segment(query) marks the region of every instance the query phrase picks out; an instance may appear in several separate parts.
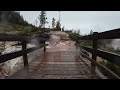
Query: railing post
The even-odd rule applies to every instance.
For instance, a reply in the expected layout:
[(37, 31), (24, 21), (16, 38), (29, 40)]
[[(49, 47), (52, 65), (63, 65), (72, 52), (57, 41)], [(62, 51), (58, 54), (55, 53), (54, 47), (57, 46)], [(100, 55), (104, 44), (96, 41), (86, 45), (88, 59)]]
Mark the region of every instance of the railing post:
[[(91, 47), (95, 50), (97, 50), (97, 37), (94, 37), (93, 42), (93, 46)], [(95, 67), (94, 63), (91, 63), (92, 68), (91, 69), (91, 73), (95, 73), (96, 65)], [(92, 59), (96, 61), (97, 57), (96, 53), (93, 51), (92, 54)], [(98, 33), (99, 32), (95, 32), (93, 33), (94, 35)]]
[[(46, 52), (46, 47), (45, 45), (44, 47), (44, 52)], [(44, 40), (44, 46), (45, 44), (45, 42)]]
[(27, 42), (22, 42), (22, 46), (23, 54), (23, 58), (24, 66), (28, 65), (28, 59), (26, 50), (27, 48)]
[[(93, 49), (97, 50), (97, 38), (96, 36), (93, 40), (93, 47), (92, 45)], [(95, 52), (93, 52), (92, 55), (92, 59), (96, 61), (97, 56)], [(99, 32), (95, 32), (93, 33), (94, 35), (98, 33)]]

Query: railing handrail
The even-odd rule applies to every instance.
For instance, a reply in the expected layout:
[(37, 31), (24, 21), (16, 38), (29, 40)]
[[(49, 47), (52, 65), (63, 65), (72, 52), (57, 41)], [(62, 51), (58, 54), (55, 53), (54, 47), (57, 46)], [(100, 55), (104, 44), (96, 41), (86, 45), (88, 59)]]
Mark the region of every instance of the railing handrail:
[(30, 41), (35, 39), (39, 41), (44, 41), (49, 40), (47, 38), (39, 37), (25, 36), (18, 35), (10, 34), (0, 34), (0, 41), (24, 41), (29, 43)]
[(81, 45), (82, 48), (87, 51), (91, 53), (95, 52), (97, 56), (98, 56), (104, 59), (113, 63), (117, 65), (120, 65), (120, 55), (115, 54), (101, 50), (94, 50), (96, 49), (86, 47)]
[[(8, 53), (1, 55), (0, 56), (0, 63), (6, 62), (7, 61), (18, 57), (23, 55), (24, 51), (22, 50), (18, 50), (20, 51), (16, 51)], [(41, 46), (29, 48), (25, 50), (27, 53), (27, 54), (34, 51), (39, 49), (40, 48), (44, 47), (46, 45), (39, 45)]]
[[(22, 50), (14, 52), (1, 55), (0, 56), (0, 63), (2, 63), (14, 58), (18, 57), (23, 55), (24, 66), (28, 65), (28, 62), (27, 53), (34, 51), (40, 48), (44, 47), (44, 52), (45, 50), (45, 45), (46, 47), (45, 42), (46, 40), (47, 42), (48, 38), (38, 37), (24, 36), (17, 35), (11, 34), (0, 34), (0, 41), (18, 41), (22, 42)], [(36, 45), (36, 39), (37, 41), (37, 45), (38, 43), (43, 45), (40, 46), (31, 48), (29, 48), (27, 50), (27, 43), (35, 43)]]
[[(109, 31), (101, 32), (102, 33), (94, 32), (92, 35), (82, 36), (83, 37), (79, 36), (80, 41), (81, 40), (92, 40), (92, 44), (93, 42), (92, 47), (93, 48), (89, 48), (81, 45), (81, 48), (91, 53), (92, 53), (92, 59), (96, 61), (97, 57), (98, 56), (102, 58), (115, 64), (120, 65), (120, 56), (118, 55), (107, 52), (100, 50), (97, 49), (97, 45), (99, 45), (97, 43), (99, 39), (119, 39), (120, 37), (120, 28), (112, 30)], [(95, 65), (93, 64), (92, 64), (93, 66)]]
[(81, 36), (78, 38), (83, 39), (87, 39), (85, 40), (89, 39), (87, 40), (100, 39), (119, 39), (120, 37), (120, 28), (116, 29), (115, 29), (107, 31), (94, 34), (90, 35), (82, 36), (81, 38)]
[(105, 70), (107, 74), (111, 75), (113, 79), (120, 79), (120, 77), (114, 73), (110, 70), (108, 69), (104, 66), (98, 63), (94, 60), (90, 58), (86, 55), (83, 53), (80, 54), (89, 60), (94, 64), (100, 68), (101, 70)]
[[(113, 63), (118, 64), (120, 65), (119, 57), (120, 57), (119, 55), (117, 55), (106, 52), (101, 51), (97, 49), (97, 41), (100, 39), (116, 39), (120, 38), (120, 29), (115, 29), (113, 30), (107, 31), (99, 33), (94, 33), (91, 35), (84, 36), (79, 38), (81, 40), (92, 40), (93, 42), (93, 47), (91, 48), (86, 47), (82, 46), (83, 48), (92, 53), (92, 57), (93, 55), (92, 59), (96, 60), (97, 55), (103, 58), (104, 59), (109, 59), (107, 60)], [(107, 54), (107, 57), (109, 57), (109, 54), (111, 58), (106, 58), (105, 56), (104, 58), (103, 52), (106, 56)], [(116, 60), (111, 60), (114, 59)]]

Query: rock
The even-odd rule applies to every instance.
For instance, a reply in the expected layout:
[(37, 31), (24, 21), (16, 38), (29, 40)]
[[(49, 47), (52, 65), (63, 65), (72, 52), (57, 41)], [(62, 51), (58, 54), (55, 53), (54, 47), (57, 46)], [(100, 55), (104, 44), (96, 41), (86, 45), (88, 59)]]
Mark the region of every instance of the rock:
[[(22, 57), (18, 57), (8, 61), (1, 64), (0, 65), (1, 70), (0, 74), (0, 78), (4, 78), (11, 75), (22, 68), (24, 66), (23, 61), (23, 57), (21, 56)], [(3, 52), (1, 53), (4, 54), (9, 53), (14, 51), (18, 51), (22, 49), (22, 47), (20, 46), (14, 46), (12, 45), (19, 43), (17, 42), (6, 42), (5, 44), (5, 48)], [(40, 55), (40, 50), (36, 50), (36, 51), (29, 53), (28, 56), (29, 62), (30, 62)], [(35, 47), (37, 45), (27, 44), (27, 48)]]

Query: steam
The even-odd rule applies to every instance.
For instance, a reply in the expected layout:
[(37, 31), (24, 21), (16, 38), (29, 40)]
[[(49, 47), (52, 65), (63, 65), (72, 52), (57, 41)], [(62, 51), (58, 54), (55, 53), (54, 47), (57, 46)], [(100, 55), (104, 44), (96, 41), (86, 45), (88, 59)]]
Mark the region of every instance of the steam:
[(4, 13), (2, 13), (1, 18), (1, 23), (5, 24), (6, 26), (8, 23), (8, 22), (6, 18)]
[(35, 38), (29, 41), (30, 45), (34, 46), (35, 47), (40, 45), (40, 41), (39, 43), (38, 39)]
[(2, 26), (4, 27), (0, 27), (3, 29), (1, 29), (1, 33), (5, 33), (6, 31), (5, 30), (6, 26), (8, 23), (8, 22), (5, 16), (5, 12), (4, 11), (1, 15), (1, 24), (4, 24)]
[(58, 51), (74, 51), (75, 49), (75, 45), (74, 47), (75, 42), (70, 40), (63, 40), (67, 38), (68, 38), (68, 34), (64, 32), (58, 31), (53, 31), (55, 32), (51, 31), (50, 34), (50, 38), (48, 42), (48, 46), (45, 48), (49, 49), (47, 50), (51, 52)]
[(118, 47), (120, 48), (120, 39), (114, 39), (111, 44), (112, 44), (112, 46), (115, 50), (119, 48)]

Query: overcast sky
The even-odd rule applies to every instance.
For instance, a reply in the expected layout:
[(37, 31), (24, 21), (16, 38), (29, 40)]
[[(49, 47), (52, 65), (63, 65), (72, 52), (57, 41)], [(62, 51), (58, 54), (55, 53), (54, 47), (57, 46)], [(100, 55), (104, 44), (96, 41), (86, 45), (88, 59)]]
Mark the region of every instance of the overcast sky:
[[(101, 32), (113, 29), (120, 28), (120, 11), (61, 11), (61, 25), (65, 27), (65, 29), (73, 29), (77, 30), (80, 29), (81, 33), (84, 34), (88, 34), (90, 31), (91, 30), (99, 32)], [(40, 11), (20, 11), (20, 14), (23, 15), (24, 19), (28, 21), (30, 23), (35, 24), (35, 21), (40, 13)], [(46, 21), (50, 22), (45, 26), (51, 26), (52, 18), (54, 17), (57, 21), (59, 18), (59, 12), (57, 11), (47, 11), (47, 16), (48, 20)]]

